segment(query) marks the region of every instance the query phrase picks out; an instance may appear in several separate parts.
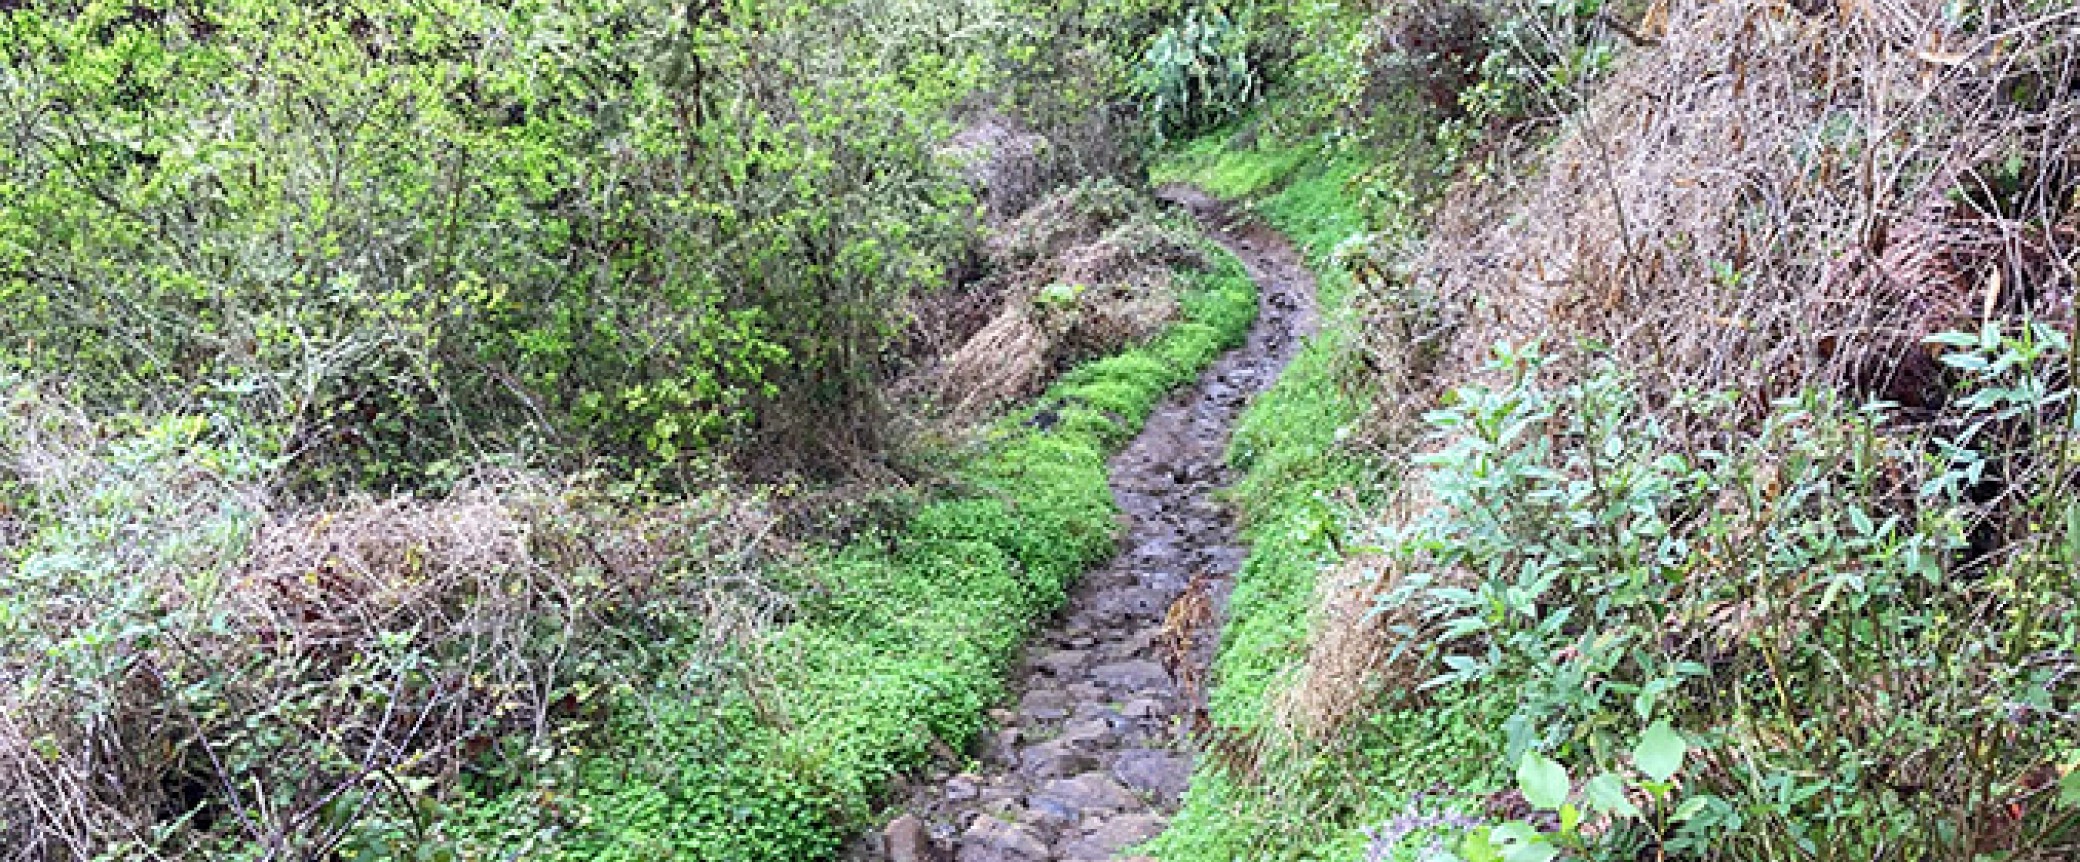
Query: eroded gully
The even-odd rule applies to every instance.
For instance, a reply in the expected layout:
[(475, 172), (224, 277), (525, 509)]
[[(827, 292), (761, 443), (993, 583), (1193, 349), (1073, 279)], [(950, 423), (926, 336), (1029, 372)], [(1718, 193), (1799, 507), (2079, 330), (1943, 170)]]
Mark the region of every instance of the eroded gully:
[(898, 792), (899, 815), (884, 832), (855, 843), (848, 857), (899, 862), (1075, 862), (1110, 859), (1162, 832), (1191, 774), (1194, 731), (1204, 723), (1204, 686), (1228, 586), (1246, 554), (1230, 516), (1213, 496), (1233, 479), (1223, 459), (1231, 428), (1251, 398), (1271, 385), (1315, 325), (1312, 278), (1287, 239), (1192, 188), (1172, 185), (1158, 194), (1193, 214), (1211, 236), (1241, 259), (1259, 290), (1259, 315), (1244, 344), (1222, 356), (1191, 388), (1173, 394), (1150, 418), (1141, 434), (1110, 461), (1111, 487), (1127, 524), (1122, 554), (1078, 581), (1064, 607), (1028, 645), (1010, 683), (1017, 703), (990, 713), (997, 728), (978, 741), (973, 771), (955, 773), (958, 763)]

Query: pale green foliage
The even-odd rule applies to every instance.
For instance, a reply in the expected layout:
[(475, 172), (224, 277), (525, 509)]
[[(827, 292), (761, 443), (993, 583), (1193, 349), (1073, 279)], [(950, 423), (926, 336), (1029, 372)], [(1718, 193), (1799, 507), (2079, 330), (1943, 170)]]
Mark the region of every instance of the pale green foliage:
[(1259, 75), (1252, 69), (1247, 55), (1248, 39), (1241, 27), (1218, 7), (1188, 10), (1182, 20), (1156, 34), (1144, 53), (1134, 78), (1134, 87), (1158, 139), (1197, 132), (1240, 114), (1258, 94)]
[[(1892, 436), (1889, 407), (1848, 410), (1821, 392), (1777, 403), (1758, 432), (1727, 451), (1686, 451), (1640, 403), (1628, 376), (1606, 366), (1572, 384), (1550, 385), (1539, 353), (1502, 351), (1496, 369), (1509, 383), (1459, 388), (1430, 419), (1439, 441), (1422, 474), (1441, 505), (1383, 543), (1424, 568), (1381, 599), (1386, 605), (1418, 604), (1436, 628), (1403, 633), (1433, 646), (1442, 672), (1429, 685), (1514, 691), (1516, 707), (1498, 727), (1527, 800), (1559, 815), (1559, 832), (1500, 827), (1468, 850), (1468, 858), (1541, 859), (1550, 846), (1597, 858), (1628, 858), (1643, 845), (1732, 859), (1861, 858), (1889, 846), (1951, 859), (1991, 840), (2026, 849), (2056, 845), (2080, 826), (2080, 815), (2014, 777), (2074, 765), (2075, 687), (2064, 668), (2080, 650), (2080, 608), (2066, 579), (2080, 548), (2080, 519), (2063, 495), (2035, 490), (2005, 502), (1984, 494), (1990, 466), (2023, 451), (2070, 451), (2070, 391), (2054, 377), (2067, 367), (2065, 337), (2044, 326), (1938, 338), (1963, 349), (1945, 361), (1971, 373), (1956, 426), (1923, 442)], [(2014, 535), (1997, 555), (1981, 550), (1987, 534), (2023, 522), (2068, 526)], [(1998, 820), (1954, 820), (1955, 805), (2011, 805)], [(1574, 794), (1618, 823), (1588, 833)], [(1570, 791), (1561, 762), (1600, 775)], [(1683, 405), (1701, 415), (1725, 414), (1725, 397)], [(2064, 488), (2064, 463), (2027, 487)], [(2009, 740), (1996, 751), (1977, 747), (1987, 737)]]
[(987, 23), (927, 15), (914, 4), (867, 2), (596, 3), (290, 5), (231, 1), (174, 5), (85, 0), (34, 4), (0, 13), (1, 97), (0, 189), (0, 322), (16, 364), (65, 376), (96, 408), (231, 412), (255, 424), (265, 445), (321, 481), (341, 472), (370, 483), (423, 482), (427, 465), (481, 451), (536, 450), (670, 468), (756, 423), (771, 443), (814, 449), (816, 436), (870, 436), (879, 354), (895, 334), (904, 297), (932, 288), (969, 239), (966, 188), (932, 155), (951, 107), (987, 78)]

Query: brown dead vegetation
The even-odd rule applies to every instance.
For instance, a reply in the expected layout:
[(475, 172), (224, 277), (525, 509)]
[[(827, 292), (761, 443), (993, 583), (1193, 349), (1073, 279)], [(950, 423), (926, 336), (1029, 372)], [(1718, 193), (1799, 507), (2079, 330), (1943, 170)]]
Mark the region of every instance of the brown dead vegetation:
[[(49, 433), (8, 435), (11, 461), (54, 528), (17, 537), (0, 561), (13, 608), (39, 612), (8, 623), (7, 635), (21, 647), (0, 658), (0, 845), (9, 859), (93, 858), (98, 849), (151, 838), (152, 825), (183, 816), (235, 832), (274, 855), (326, 859), (363, 811), (418, 805), (407, 788), (420, 778), (525, 773), (535, 755), (577, 743), (603, 718), (612, 679), (601, 676), (607, 654), (695, 623), (707, 643), (691, 646), (748, 673), (757, 657), (741, 647), (787, 608), (754, 574), (760, 559), (778, 549), (762, 504), (719, 496), (661, 508), (631, 507), (580, 482), (504, 472), (480, 474), (444, 499), (358, 497), (311, 510), (280, 504), (258, 483), (212, 463), (205, 447), (150, 458), (108, 455), (93, 438)], [(6, 569), (30, 558), (42, 560), (38, 572)], [(81, 569), (51, 569), (69, 558)]]
[[(1387, 393), (1366, 432), (1379, 443), (1411, 439), (1444, 386), (1478, 381), (1493, 344), (1541, 341), (1564, 375), (1602, 356), (1637, 372), (1656, 417), (1704, 449), (1727, 425), (1664, 407), (1681, 392), (1738, 391), (1743, 422), (1758, 420), (1772, 400), (1817, 384), (1918, 409), (1933, 422), (1953, 383), (1924, 341), (1931, 334), (2029, 318), (2072, 330), (2080, 245), (2080, 12), (2063, 4), (2010, 5), (2000, 27), (1965, 33), (1934, 0), (1790, 5), (1773, 0), (1677, 1), (1654, 6), (1652, 44), (1633, 45), (1563, 122), (1556, 138), (1515, 170), (1464, 182), (1440, 205), (1428, 246), (1400, 270), (1361, 287), (1360, 356)], [(1287, 725), (1321, 739), (1389, 687), (1420, 681), (1385, 645), (1374, 610), (1384, 578), (1366, 576), (1382, 563), (1360, 559), (1322, 582), (1318, 624), (1302, 679), (1281, 706)], [(1389, 530), (1417, 510), (1397, 506), (1381, 519)], [(1444, 331), (1413, 329), (1409, 321), (1443, 321)]]
[(1376, 554), (1348, 558), (1318, 574), (1315, 612), (1308, 628), (1311, 634), (1305, 659), (1292, 685), (1280, 691), (1272, 713), (1278, 725), (1311, 740), (1328, 740), (1357, 713), (1378, 702), (1381, 688), (1411, 688), (1421, 681), (1422, 668), (1412, 655), (1397, 654), (1397, 647), (1409, 641), (1407, 635), (1393, 629), (1415, 621), (1375, 613), (1381, 598), (1399, 584), (1393, 561)]
[(927, 388), (958, 419), (975, 418), (1006, 402), (1033, 395), (1062, 370), (1084, 360), (1112, 353), (1157, 333), (1177, 315), (1175, 271), (1205, 266), (1205, 255), (1189, 231), (1165, 223), (1147, 197), (1110, 182), (1094, 182), (1050, 196), (998, 230), (985, 245), (992, 272), (989, 289), (976, 292), (975, 297), (996, 296), (996, 312), (967, 339), (926, 370), (909, 388)]
[[(1407, 587), (1403, 577), (1419, 568), (1418, 562), (1380, 553), (1353, 554), (1318, 574), (1306, 654), (1291, 684), (1280, 691), (1272, 708), (1276, 726), (1298, 738), (1318, 743), (1327, 742), (1391, 693), (1412, 694), (1436, 671), (1425, 647), (1438, 634), (1417, 603), (1387, 601), (1390, 596)], [(1435, 504), (1424, 486), (1415, 482), (1399, 493), (1379, 517), (1386, 522), (1406, 522)], [(1446, 573), (1447, 580), (1461, 575)]]
[(1018, 215), (1035, 202), (1053, 179), (1050, 175), (1047, 156), (1050, 145), (1045, 137), (1027, 130), (1016, 120), (996, 112), (985, 112), (972, 119), (941, 148), (942, 154), (958, 164), (962, 174), (979, 193), (988, 221), (998, 225)]
[[(1926, 401), (1942, 388), (1918, 359), (1925, 335), (2028, 309), (2040, 319), (2062, 319), (2073, 287), (2070, 165), (2080, 154), (2080, 125), (2075, 120), (2073, 23), (2053, 14), (1998, 36), (1965, 36), (1945, 21), (1938, 2), (1851, 4), (1810, 13), (1773, 2), (1669, 3), (1666, 33), (1655, 46), (1636, 49), (1568, 122), (1539, 175), (1518, 189), (1511, 219), (1493, 219), (1493, 195), (1467, 192), (1471, 212), (1449, 213), (1418, 269), (1436, 280), (1435, 294), (1470, 299), (1481, 311), (1455, 342), (1453, 366), (1474, 369), (1495, 341), (1543, 338), (1559, 349), (1599, 342), (1626, 366), (1654, 370), (1658, 394), (1726, 388), (1748, 393), (1751, 410), (1806, 383), (1844, 384), (1867, 395)], [(2017, 99), (2018, 87), (2042, 96)]]

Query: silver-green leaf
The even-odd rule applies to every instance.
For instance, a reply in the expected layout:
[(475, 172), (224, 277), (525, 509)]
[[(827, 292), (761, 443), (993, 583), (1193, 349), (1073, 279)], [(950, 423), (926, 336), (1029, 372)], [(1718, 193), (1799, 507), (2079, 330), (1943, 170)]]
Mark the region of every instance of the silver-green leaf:
[(1642, 735), (1633, 752), (1634, 763), (1641, 773), (1655, 781), (1667, 781), (1680, 770), (1689, 745), (1679, 732), (1673, 729), (1665, 719), (1649, 727)]
[(1535, 751), (1526, 751), (1516, 772), (1519, 788), (1528, 802), (1537, 809), (1556, 810), (1565, 802), (1570, 789), (1570, 781), (1565, 769), (1561, 764)]
[(1583, 788), (1585, 799), (1590, 808), (1602, 813), (1624, 818), (1638, 818), (1642, 813), (1627, 795), (1624, 781), (1617, 775), (1605, 772), (1586, 782)]

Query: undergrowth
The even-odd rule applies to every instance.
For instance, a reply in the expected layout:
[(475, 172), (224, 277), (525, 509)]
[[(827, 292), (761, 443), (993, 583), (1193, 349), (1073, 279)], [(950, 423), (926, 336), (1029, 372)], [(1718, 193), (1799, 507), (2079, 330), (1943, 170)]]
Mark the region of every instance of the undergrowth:
[[(2080, 751), (2075, 751), (2080, 612), (2069, 577), (2080, 542), (2073, 486), (2072, 222), (2069, 135), (2018, 115), (2070, 115), (2071, 103), (2047, 98), (1943, 115), (1966, 132), (1936, 135), (1898, 160), (1952, 170), (1901, 184), (1929, 227), (1902, 228), (1868, 251), (1882, 275), (1859, 281), (1841, 245), (1861, 241), (1817, 204), (1779, 218), (1799, 231), (1748, 249), (1762, 199), (1641, 199), (1694, 186), (1623, 175), (1616, 152), (1658, 168), (1675, 162), (1646, 137), (1613, 144), (1592, 126), (1563, 128), (1525, 202), (1484, 190), (1481, 166), (1466, 164), (1422, 254), (1398, 254), (1412, 234), (1395, 154), (1352, 145), (1280, 143), (1256, 117), (1240, 132), (1183, 145), (1157, 173), (1241, 197), (1307, 247), (1331, 308), (1346, 313), (1254, 410), (1234, 449), (1251, 476), (1237, 494), (1254, 525), (1213, 692), (1216, 729), (1181, 816), (1153, 849), (1164, 859), (1763, 860), (2026, 860), (2070, 858), (2080, 843)], [(1694, 69), (1730, 53), (1715, 3), (1657, 53), (1613, 74), (1663, 73), (1687, 99)], [(2047, 8), (2024, 5), (2006, 13), (2040, 78), (2070, 83), (2071, 33)], [(1839, 31), (1872, 70), (1913, 70), (1878, 20), (1853, 16)], [(1739, 244), (1740, 253), (1708, 257), (1711, 279), (1644, 269), (1668, 249)], [(1323, 644), (1362, 647), (1367, 684), (1323, 686)], [(1761, 90), (1757, 73), (1714, 96), (1743, 110), (1826, 103)], [(1843, 308), (1889, 341), (1846, 350), (1827, 315)], [(1743, 145), (1774, 159), (1797, 149), (1744, 141), (1697, 143), (1714, 163), (1734, 164)], [(2049, 155), (2010, 158), (1994, 172), (1975, 148), (2022, 144)], [(1826, 346), (1800, 359), (1766, 314)], [(1967, 106), (1987, 82), (1962, 74), (1945, 96)], [(1626, 92), (1620, 103), (1652, 115), (1669, 104)], [(1778, 72), (1782, 81), (1838, 80), (1799, 66)], [(1586, 43), (1584, 71), (1604, 75), (1602, 46)], [(1671, 137), (1689, 135), (1702, 114), (1670, 120)], [(1802, 173), (1755, 167), (1754, 174), (1791, 183)], [(1371, 416), (1324, 421), (1373, 399)], [(1303, 470), (1263, 452), (1305, 453)]]
[(1106, 455), (1132, 436), (1167, 391), (1188, 381), (1223, 350), (1238, 343), (1255, 316), (1254, 287), (1230, 257), (1214, 273), (1198, 276), (1182, 301), (1184, 318), (1152, 342), (1069, 372), (1033, 406), (1005, 418), (959, 472), (966, 493), (923, 506), (907, 526), (892, 534), (858, 541), (808, 567), (809, 590), (798, 620), (763, 648), (773, 679), (746, 695), (717, 699), (654, 698), (630, 707), (626, 743), (580, 770), (567, 791), (551, 785), (508, 794), (495, 803), (506, 823), (472, 840), (481, 851), (512, 850), (513, 823), (536, 820), (531, 808), (550, 795), (568, 800), (558, 819), (572, 836), (553, 841), (555, 858), (598, 860), (796, 860), (828, 857), (867, 816), (885, 779), (922, 764), (941, 743), (958, 749), (979, 729), (983, 709), (1000, 700), (1005, 669), (1029, 628), (1058, 605), (1075, 576), (1115, 551), (1115, 509), (1107, 480)]
[(20, 419), (41, 389), (0, 380), (0, 449), (21, 472), (0, 473), (0, 586), (0, 765), (0, 855), (9, 858), (213, 858), (706, 860), (756, 862), (826, 858), (868, 817), (886, 779), (975, 734), (1017, 646), (1082, 570), (1114, 553), (1116, 522), (1105, 462), (1164, 397), (1244, 336), (1255, 315), (1255, 288), (1232, 257), (1205, 271), (1180, 271), (1177, 320), (1152, 339), (1067, 372), (1035, 404), (1005, 417), (948, 458), (946, 489), (899, 521), (832, 549), (750, 554), (778, 518), (760, 497), (664, 501), (580, 481), (491, 476), (450, 499), (354, 499), (313, 511), (273, 509), (240, 453), (200, 419), (169, 421), (139, 433)]

